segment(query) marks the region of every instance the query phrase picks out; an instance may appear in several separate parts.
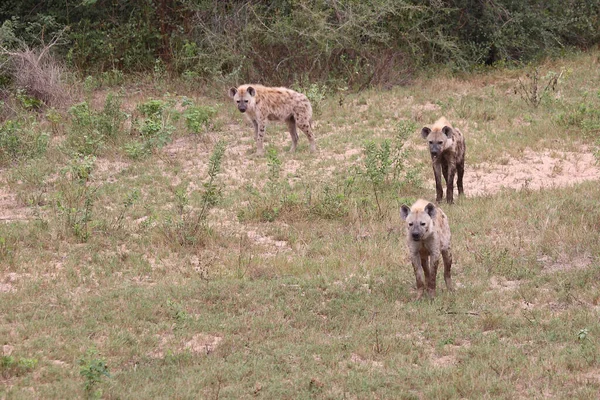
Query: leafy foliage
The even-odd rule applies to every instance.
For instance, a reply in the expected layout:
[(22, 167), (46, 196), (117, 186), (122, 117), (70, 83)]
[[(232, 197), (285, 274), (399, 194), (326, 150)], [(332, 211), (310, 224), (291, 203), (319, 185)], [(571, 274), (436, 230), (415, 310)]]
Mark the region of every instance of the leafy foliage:
[(0, 42), (11, 49), (22, 42), (33, 46), (69, 26), (64, 38), (70, 43), (61, 50), (68, 61), (76, 68), (91, 71), (146, 71), (175, 72), (194, 79), (219, 76), (231, 81), (251, 81), (260, 78), (276, 84), (289, 84), (301, 76), (311, 81), (340, 81), (353, 89), (372, 84), (388, 85), (404, 82), (415, 68), (438, 63), (451, 64), (459, 68), (502, 62), (527, 61), (571, 47), (590, 48), (600, 41), (600, 6), (596, 0), (536, 1), (500, 0), (496, 1), (460, 0), (445, 1), (403, 0), (334, 1), (326, 0), (287, 0), (242, 2), (235, 0), (126, 1), (112, 2), (104, 0), (45, 2), (26, 0), (0, 6), (0, 19), (4, 22), (0, 31)]

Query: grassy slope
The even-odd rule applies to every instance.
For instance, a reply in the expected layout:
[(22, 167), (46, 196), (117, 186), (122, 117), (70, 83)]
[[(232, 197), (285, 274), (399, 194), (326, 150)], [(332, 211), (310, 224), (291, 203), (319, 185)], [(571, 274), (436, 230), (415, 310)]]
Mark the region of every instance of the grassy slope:
[[(266, 159), (254, 157), (250, 129), (227, 102), (218, 108), (222, 129), (200, 140), (180, 132), (175, 142), (148, 159), (131, 162), (118, 151), (105, 151), (91, 182), (99, 187), (90, 238), (82, 244), (66, 232), (51, 204), (59, 188), (53, 178), (67, 161), (58, 144), (50, 149), (44, 162), (31, 162), (2, 171), (22, 202), (45, 187), (39, 219), (0, 224), (0, 280), (11, 289), (0, 293), (0, 343), (13, 359), (3, 358), (0, 393), (1, 398), (64, 398), (85, 396), (79, 361), (89, 349), (97, 349), (90, 359), (105, 360), (112, 377), (102, 379), (89, 394), (111, 398), (567, 398), (596, 398), (600, 388), (599, 348), (600, 188), (597, 181), (540, 192), (507, 190), (493, 196), (462, 199), (453, 207), (443, 206), (451, 221), (455, 259), (454, 275), (459, 289), (450, 295), (442, 288), (434, 302), (414, 302), (414, 278), (403, 243), (397, 197), (434, 197), (432, 184), (387, 196), (383, 202), (384, 219), (377, 216), (368, 189), (357, 195), (347, 216), (325, 220), (293, 212), (272, 223), (235, 218), (248, 210), (247, 183), (261, 184), (269, 174)], [(399, 118), (426, 125), (443, 113), (467, 135), (468, 165), (496, 161), (501, 152), (517, 157), (525, 148), (574, 150), (593, 143), (593, 133), (560, 122), (561, 115), (575, 115), (580, 104), (598, 105), (598, 53), (543, 65), (543, 71), (569, 70), (568, 79), (538, 108), (529, 107), (511, 91), (522, 71), (498, 71), (462, 78), (433, 77), (389, 92), (369, 92), (348, 96), (340, 107), (336, 98), (329, 99), (318, 119), (319, 155), (309, 156), (304, 136), (297, 155), (283, 154), (290, 142), (280, 125), (270, 126), (267, 137), (280, 152), (283, 175), (288, 177), (297, 193), (344, 181), (353, 165), (360, 165), (364, 140), (393, 138)], [(212, 234), (205, 238), (203, 246), (180, 246), (161, 230), (160, 222), (173, 208), (177, 184), (190, 181), (197, 189), (205, 178), (208, 157), (218, 137), (229, 142), (223, 168), (224, 199), (211, 216)], [(416, 131), (409, 141), (410, 161), (424, 182), (431, 178), (426, 152)], [(125, 210), (123, 200), (137, 187), (141, 198)], [(189, 189), (190, 205), (199, 204), (199, 194)], [(28, 358), (38, 362), (30, 368), (15, 365)], [(113, 224), (122, 212), (126, 217), (122, 225)], [(200, 102), (225, 102), (221, 97)]]

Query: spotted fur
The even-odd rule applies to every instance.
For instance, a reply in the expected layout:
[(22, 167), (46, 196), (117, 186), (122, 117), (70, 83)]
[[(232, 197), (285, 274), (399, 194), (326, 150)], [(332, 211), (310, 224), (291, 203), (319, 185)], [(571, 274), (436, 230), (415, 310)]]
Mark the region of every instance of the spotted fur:
[(314, 135), (312, 129), (312, 107), (309, 100), (304, 94), (282, 87), (267, 87), (255, 84), (246, 84), (229, 90), (229, 95), (235, 102), (239, 111), (246, 114), (249, 119), (253, 122), (258, 155), (264, 154), (264, 137), (267, 121), (281, 121), (287, 123), (292, 141), (290, 152), (295, 152), (298, 141), (297, 127), (303, 131), (308, 138), (311, 152), (314, 152), (316, 147)]
[(418, 199), (410, 208), (406, 205), (401, 206), (401, 217), (406, 222), (407, 232), (407, 242), (416, 279), (418, 298), (422, 297), (425, 287), (430, 298), (435, 297), (437, 271), (441, 254), (444, 266), (444, 279), (448, 290), (454, 289), (451, 277), (452, 254), (451, 249), (451, 237), (449, 221), (442, 209), (423, 199)]
[(453, 127), (443, 116), (434, 123), (432, 128), (424, 127), (421, 132), (422, 137), (428, 141), (434, 173), (436, 185), (436, 202), (440, 202), (443, 198), (442, 177), (442, 173), (446, 183), (446, 199), (448, 204), (453, 204), (454, 184), (455, 173), (457, 176), (458, 195), (464, 195), (463, 184), (465, 153), (466, 149), (464, 137), (460, 130)]

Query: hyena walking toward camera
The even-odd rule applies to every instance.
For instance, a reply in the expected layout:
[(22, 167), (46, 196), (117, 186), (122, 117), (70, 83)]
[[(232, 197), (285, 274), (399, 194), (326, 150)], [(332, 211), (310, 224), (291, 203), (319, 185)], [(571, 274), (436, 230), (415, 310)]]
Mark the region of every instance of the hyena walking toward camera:
[(255, 84), (251, 85), (246, 84), (229, 90), (229, 95), (235, 102), (240, 112), (245, 113), (254, 124), (255, 138), (257, 145), (257, 154), (264, 155), (264, 137), (267, 121), (283, 121), (287, 123), (292, 141), (290, 152), (295, 152), (298, 141), (297, 127), (303, 131), (308, 138), (311, 152), (315, 152), (315, 139), (312, 130), (312, 107), (309, 100), (304, 94), (282, 87), (267, 87)]
[(448, 218), (440, 208), (425, 200), (419, 199), (410, 208), (403, 204), (401, 208), (401, 216), (407, 226), (407, 242), (415, 275), (419, 300), (422, 296), (425, 288), (429, 297), (434, 298), (436, 290), (436, 279), (440, 256), (442, 257), (444, 266), (444, 279), (448, 290), (454, 290), (451, 278), (452, 255), (451, 250), (451, 236)]
[(446, 199), (449, 204), (453, 203), (454, 178), (457, 174), (457, 183), (459, 195), (464, 195), (463, 184), (465, 153), (466, 150), (464, 137), (459, 129), (455, 128), (443, 117), (435, 122), (432, 128), (424, 127), (421, 132), (422, 137), (428, 141), (434, 173), (436, 185), (436, 202), (440, 202), (443, 198), (442, 177), (442, 173), (446, 183)]

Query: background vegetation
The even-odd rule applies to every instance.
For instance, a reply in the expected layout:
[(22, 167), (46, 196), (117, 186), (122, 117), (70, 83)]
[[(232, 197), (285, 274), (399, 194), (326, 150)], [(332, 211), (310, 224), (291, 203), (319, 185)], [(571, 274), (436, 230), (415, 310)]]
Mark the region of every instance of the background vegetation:
[(194, 79), (211, 79), (224, 76), (229, 81), (257, 81), (288, 85), (296, 81), (318, 81), (356, 88), (371, 84), (391, 85), (404, 82), (414, 70), (427, 65), (448, 64), (458, 69), (469, 69), (482, 65), (517, 61), (525, 62), (574, 48), (587, 49), (598, 43), (600, 36), (600, 3), (596, 0), (499, 0), (495, 1), (467, 0), (432, 1), (426, 0), (278, 0), (274, 1), (204, 0), (126, 0), (44, 1), (25, 0), (17, 2), (3, 2), (0, 6), (0, 43), (9, 48), (25, 44), (35, 47), (67, 28), (63, 36), (64, 45), (58, 49), (72, 67), (85, 73), (117, 70), (126, 72), (164, 69)]

